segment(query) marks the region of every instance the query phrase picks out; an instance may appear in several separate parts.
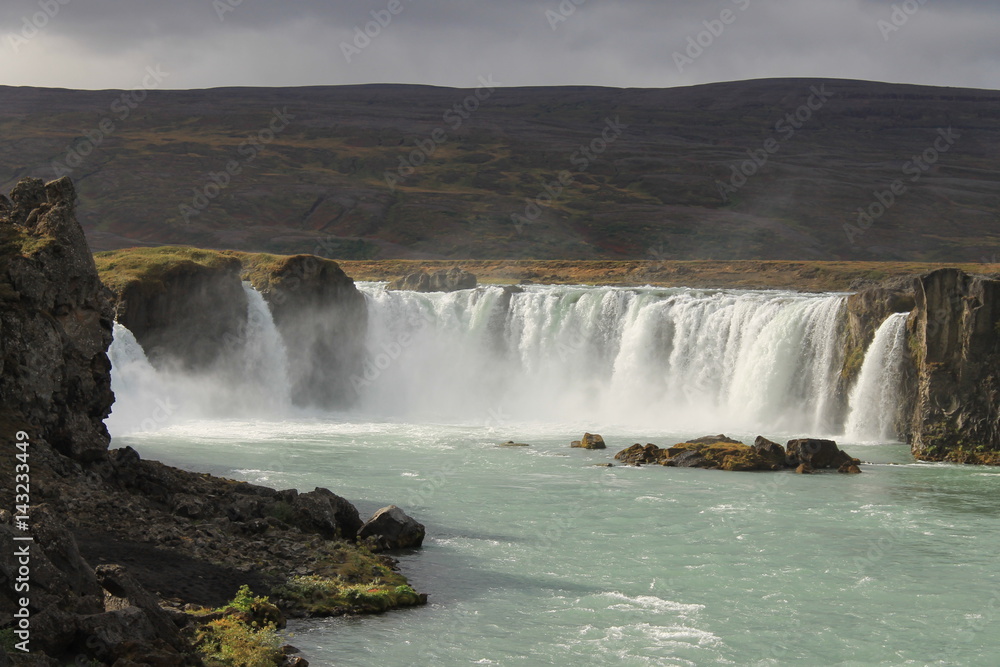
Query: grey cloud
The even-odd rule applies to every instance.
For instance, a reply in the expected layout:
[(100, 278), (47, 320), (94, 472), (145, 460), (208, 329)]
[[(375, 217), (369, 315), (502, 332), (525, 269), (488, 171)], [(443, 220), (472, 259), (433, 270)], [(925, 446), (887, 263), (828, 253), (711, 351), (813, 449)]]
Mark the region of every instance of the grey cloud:
[[(779, 76), (843, 77), (927, 84), (1000, 88), (1000, 45), (994, 37), (1000, 12), (992, 3), (928, 2), (887, 36), (878, 21), (891, 21), (894, 3), (869, 0), (685, 0), (666, 2), (587, 0), (553, 30), (545, 11), (558, 17), (560, 0), (401, 0), (403, 11), (348, 63), (340, 44), (352, 42), (355, 28), (372, 20), (371, 12), (384, 10), (391, 0), (297, 0), (281, 2), (253, 0), (7, 0), (0, 9), (0, 68), (7, 83), (82, 87), (132, 86), (131, 71), (156, 61), (172, 72), (169, 88), (239, 85), (290, 85), (377, 82), (406, 82), (471, 86), (478, 75), (492, 73), (506, 85), (588, 84), (618, 86), (671, 86), (725, 80)], [(44, 6), (60, 8), (37, 37), (12, 50), (8, 38)], [(692, 62), (679, 69), (673, 54), (685, 52), (690, 38), (707, 44)], [(717, 27), (723, 9), (735, 17), (722, 33), (707, 39), (704, 31)], [(218, 7), (230, 9), (219, 20)]]

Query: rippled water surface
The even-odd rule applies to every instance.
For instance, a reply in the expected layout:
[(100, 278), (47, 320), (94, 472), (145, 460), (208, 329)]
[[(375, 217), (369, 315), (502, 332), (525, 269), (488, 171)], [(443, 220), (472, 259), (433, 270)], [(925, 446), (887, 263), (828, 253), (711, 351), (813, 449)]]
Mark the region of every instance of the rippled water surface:
[[(428, 527), (424, 548), (400, 556), (401, 566), (417, 590), (431, 594), (429, 607), (366, 618), (295, 623), (291, 640), (314, 665), (400, 666), (419, 665), (785, 665), (994, 665), (1000, 663), (1000, 567), (1000, 470), (914, 463), (904, 445), (841, 445), (870, 464), (860, 476), (736, 473), (655, 467), (595, 467), (635, 441), (667, 445), (700, 433), (603, 433), (610, 449), (598, 452), (570, 450), (567, 442), (580, 437), (577, 427), (494, 422), (469, 425), (346, 422), (300, 419), (281, 422), (207, 421), (176, 425), (158, 433), (116, 437), (114, 446), (132, 445), (145, 457), (281, 488), (325, 486), (353, 501), (365, 516), (384, 504), (397, 503)], [(497, 444), (512, 439), (532, 447), (501, 449)], [(757, 434), (730, 434), (749, 442)]]

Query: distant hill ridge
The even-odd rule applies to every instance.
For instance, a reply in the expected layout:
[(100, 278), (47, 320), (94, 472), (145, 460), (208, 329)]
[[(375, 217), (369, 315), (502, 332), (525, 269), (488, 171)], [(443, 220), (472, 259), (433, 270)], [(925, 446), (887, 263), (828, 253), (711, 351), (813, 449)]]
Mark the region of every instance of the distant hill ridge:
[(188, 91), (85, 91), (0, 87), (0, 127), (7, 148), (0, 153), (0, 191), (27, 175), (50, 179), (68, 171), (80, 194), (79, 216), (94, 249), (167, 244), (284, 253), (311, 253), (339, 259), (443, 258), (629, 259), (746, 259), (995, 262), (1000, 254), (1000, 91), (925, 87), (845, 80), (771, 79), (667, 89), (620, 89), (589, 87), (501, 88), (485, 77), (468, 90), (406, 85), (219, 89)]

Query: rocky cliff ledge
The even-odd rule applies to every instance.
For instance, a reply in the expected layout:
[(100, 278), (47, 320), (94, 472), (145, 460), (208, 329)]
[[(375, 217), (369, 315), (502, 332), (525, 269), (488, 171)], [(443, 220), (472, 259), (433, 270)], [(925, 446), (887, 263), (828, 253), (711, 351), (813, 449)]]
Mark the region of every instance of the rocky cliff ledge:
[[(283, 616), (378, 612), (425, 602), (394, 569), (394, 562), (357, 544), (356, 537), (363, 527), (373, 546), (393, 546), (374, 522), (364, 527), (354, 506), (326, 489), (280, 491), (183, 471), (142, 459), (131, 449), (108, 451), (110, 438), (103, 422), (113, 403), (107, 350), (112, 338), (112, 293), (104, 287), (74, 214), (75, 193), (69, 180), (22, 180), (8, 198), (0, 196), (0, 469), (7, 477), (0, 485), (0, 664), (55, 666), (71, 664), (169, 667), (236, 664), (213, 657), (233, 634), (251, 637), (267, 622), (283, 624)], [(129, 291), (118, 291), (118, 302), (137, 328), (154, 337), (176, 325), (169, 317), (188, 317), (195, 325), (216, 322), (215, 336), (231, 325), (247, 302), (193, 315), (174, 294), (186, 288), (207, 308), (214, 307), (212, 289), (221, 286), (235, 300), (246, 265), (223, 256), (216, 265), (168, 269)], [(190, 364), (214, 350), (213, 346), (184, 346), (183, 339), (163, 336), (162, 351)], [(255, 663), (305, 667), (307, 663), (263, 643), (255, 648)], [(277, 602), (281, 609), (244, 595), (240, 606), (219, 609), (244, 583)], [(15, 488), (15, 473), (27, 475), (24, 487)], [(411, 521), (411, 535), (422, 534), (422, 527)], [(271, 293), (283, 294), (280, 279)]]
[(155, 367), (178, 365), (187, 370), (209, 370), (225, 366), (228, 357), (246, 343), (249, 323), (248, 300), (240, 281), (249, 281), (264, 297), (288, 351), (293, 400), (297, 405), (329, 408), (344, 407), (355, 397), (348, 378), (362, 372), (367, 315), (364, 297), (335, 261), (303, 255), (289, 257), (177, 247), (129, 249), (97, 254), (99, 275), (112, 290), (116, 320), (131, 330)]
[(915, 455), (923, 459), (975, 463), (1000, 464), (1000, 280), (969, 275), (958, 269), (942, 269), (923, 276), (915, 281), (916, 308), (908, 323), (910, 343), (918, 373), (918, 382), (912, 426), (912, 447)]
[(908, 336), (902, 392), (903, 399), (896, 431), (909, 442), (916, 457), (923, 460), (1000, 465), (1000, 279), (970, 275), (958, 268), (943, 268), (906, 280), (897, 278), (883, 284), (865, 286), (847, 300), (844, 333), (845, 362), (841, 375), (842, 395), (856, 379), (865, 355), (878, 327), (893, 313), (908, 312), (907, 328)]

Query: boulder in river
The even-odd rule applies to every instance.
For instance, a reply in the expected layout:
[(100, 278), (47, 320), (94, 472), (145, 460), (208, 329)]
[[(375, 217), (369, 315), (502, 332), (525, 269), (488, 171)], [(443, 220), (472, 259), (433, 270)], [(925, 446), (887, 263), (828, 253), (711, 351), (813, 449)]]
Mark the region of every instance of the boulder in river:
[(814, 469), (832, 468), (836, 469), (847, 463), (860, 464), (859, 460), (852, 458), (838, 447), (835, 441), (820, 439), (795, 439), (789, 441), (786, 446), (786, 465), (794, 467), (804, 463)]
[(772, 469), (777, 470), (785, 467), (786, 461), (786, 452), (783, 446), (767, 439), (762, 436), (758, 436), (755, 441), (753, 448), (762, 458), (772, 465)]
[(420, 547), (425, 536), (425, 527), (409, 516), (401, 509), (393, 504), (377, 511), (372, 517), (358, 532), (358, 539), (374, 538), (376, 548), (380, 550), (388, 550)]
[(614, 458), (628, 465), (655, 464), (664, 464), (669, 458), (667, 451), (662, 449), (651, 443), (644, 446), (638, 443), (630, 447), (617, 453)]
[(571, 447), (576, 448), (580, 448), (594, 450), (606, 449), (606, 445), (602, 436), (597, 434), (585, 433), (583, 437), (580, 441), (574, 441), (571, 443)]

